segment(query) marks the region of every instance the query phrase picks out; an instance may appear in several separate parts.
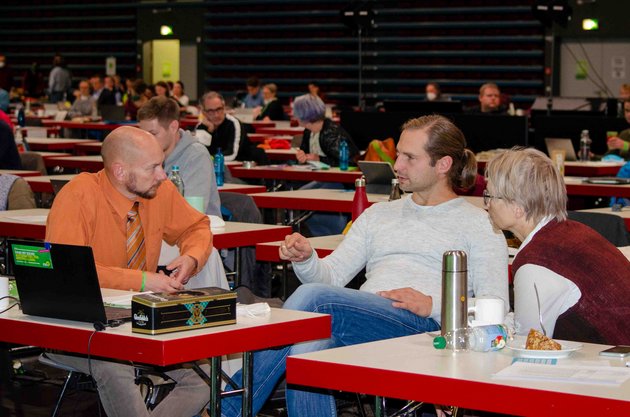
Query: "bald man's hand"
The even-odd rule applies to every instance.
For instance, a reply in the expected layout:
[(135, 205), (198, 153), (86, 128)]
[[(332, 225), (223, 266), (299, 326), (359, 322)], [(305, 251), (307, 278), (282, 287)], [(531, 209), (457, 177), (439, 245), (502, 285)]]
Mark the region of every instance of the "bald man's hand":
[(170, 278), (178, 281), (183, 285), (187, 284), (190, 279), (195, 273), (197, 269), (197, 260), (192, 257), (188, 255), (183, 255), (176, 258), (167, 265), (167, 269), (174, 271), (170, 274)]
[(279, 247), (279, 255), (281, 259), (293, 262), (301, 262), (309, 258), (313, 251), (309, 241), (305, 237), (298, 233), (294, 233), (285, 237), (285, 242)]
[(146, 272), (145, 291), (160, 292), (173, 292), (178, 291), (184, 289), (184, 285), (179, 281), (168, 276), (163, 273), (158, 273)]

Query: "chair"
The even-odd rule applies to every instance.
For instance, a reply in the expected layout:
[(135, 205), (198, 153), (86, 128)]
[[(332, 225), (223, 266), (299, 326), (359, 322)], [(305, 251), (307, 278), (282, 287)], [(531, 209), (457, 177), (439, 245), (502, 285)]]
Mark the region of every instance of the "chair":
[(570, 219), (582, 223), (590, 227), (599, 233), (610, 242), (614, 245), (618, 247), (626, 246), (630, 245), (630, 241), (624, 220), (620, 217), (613, 214), (597, 213), (588, 212), (568, 211), (568, 218)]
[(26, 151), (21, 153), (20, 152), (20, 156), (22, 167), (22, 169), (27, 170), (39, 171), (43, 175), (47, 175), (46, 165), (45, 164), (42, 155), (37, 152)]
[[(149, 369), (136, 368), (136, 382), (140, 387), (146, 405), (148, 409), (153, 409), (164, 396), (173, 388), (176, 383), (168, 378), (167, 376)], [(66, 371), (68, 374), (62, 387), (54, 408), (51, 417), (56, 417), (66, 394), (69, 389), (82, 390), (93, 390), (96, 388), (94, 380), (88, 375), (79, 371), (72, 367), (53, 360), (44, 353), (39, 356), (39, 362), (48, 366)]]

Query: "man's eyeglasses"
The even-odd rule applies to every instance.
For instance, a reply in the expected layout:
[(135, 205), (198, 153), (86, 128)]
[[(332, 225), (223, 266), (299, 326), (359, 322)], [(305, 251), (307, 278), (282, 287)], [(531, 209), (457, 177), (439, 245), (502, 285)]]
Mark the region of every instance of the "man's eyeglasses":
[(502, 197), (490, 195), (490, 193), (486, 190), (484, 190), (483, 193), (483, 201), (485, 206), (488, 206), (491, 199), (502, 199)]
[(224, 109), (224, 107), (217, 107), (219, 108), (211, 109), (204, 109), (203, 112), (209, 114), (214, 114), (222, 112)]

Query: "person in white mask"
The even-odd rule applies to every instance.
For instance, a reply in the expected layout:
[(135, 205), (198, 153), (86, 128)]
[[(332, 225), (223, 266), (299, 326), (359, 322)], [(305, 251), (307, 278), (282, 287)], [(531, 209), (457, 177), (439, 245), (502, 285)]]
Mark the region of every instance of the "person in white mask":
[(429, 101), (437, 101), (442, 100), (442, 96), (440, 87), (438, 83), (434, 82), (430, 82), (425, 85), (426, 100)]

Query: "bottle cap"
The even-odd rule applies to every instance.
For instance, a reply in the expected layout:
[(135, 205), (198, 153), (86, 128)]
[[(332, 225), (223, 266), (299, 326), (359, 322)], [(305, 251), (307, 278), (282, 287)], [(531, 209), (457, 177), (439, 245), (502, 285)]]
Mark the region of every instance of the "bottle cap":
[(400, 181), (396, 178), (392, 178), (391, 180), (391, 184), (393, 185), (397, 185), (399, 182)]
[(360, 177), (362, 178), (357, 178), (355, 181), (355, 187), (365, 187), (366, 185), (366, 181), (365, 177)]
[(446, 340), (444, 336), (438, 336), (433, 339), (433, 345), (435, 349), (445, 349), (446, 345)]
[(177, 165), (173, 165), (172, 168), (173, 171), (179, 171), (179, 166)]

